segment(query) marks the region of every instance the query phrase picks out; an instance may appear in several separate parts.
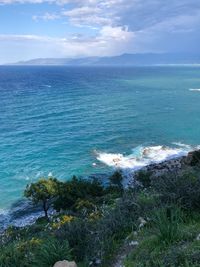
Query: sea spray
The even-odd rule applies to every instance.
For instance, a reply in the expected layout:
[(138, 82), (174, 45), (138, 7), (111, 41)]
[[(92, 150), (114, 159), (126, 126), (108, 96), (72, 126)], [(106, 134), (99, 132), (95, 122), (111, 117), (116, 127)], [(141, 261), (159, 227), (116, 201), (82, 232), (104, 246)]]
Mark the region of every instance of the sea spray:
[(132, 153), (129, 155), (125, 155), (118, 153), (119, 154), (114, 153), (98, 152), (97, 155), (97, 160), (98, 160), (106, 165), (110, 167), (122, 169), (128, 169), (132, 171), (136, 171), (148, 165), (156, 163), (160, 163), (164, 161), (186, 156), (189, 152), (199, 148), (199, 146), (195, 147), (194, 147), (180, 143), (176, 142), (178, 143), (173, 143), (174, 147), (165, 146), (161, 145), (155, 146), (141, 146), (137, 147), (134, 149), (132, 149)]

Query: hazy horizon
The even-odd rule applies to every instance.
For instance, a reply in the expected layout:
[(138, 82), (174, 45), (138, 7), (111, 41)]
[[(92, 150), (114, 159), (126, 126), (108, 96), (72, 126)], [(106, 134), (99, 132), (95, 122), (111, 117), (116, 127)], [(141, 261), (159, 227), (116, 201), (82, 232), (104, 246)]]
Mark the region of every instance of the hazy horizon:
[(54, 57), (44, 58), (46, 57), (35, 58), (9, 63), (0, 64), (1, 65), (54, 65), (85, 66), (105, 66), (142, 66), (173, 65), (200, 65), (200, 54), (192, 53), (185, 54), (183, 53), (128, 53), (124, 53), (116, 56), (106, 56), (102, 57), (98, 56), (85, 57), (87, 56), (79, 57)]

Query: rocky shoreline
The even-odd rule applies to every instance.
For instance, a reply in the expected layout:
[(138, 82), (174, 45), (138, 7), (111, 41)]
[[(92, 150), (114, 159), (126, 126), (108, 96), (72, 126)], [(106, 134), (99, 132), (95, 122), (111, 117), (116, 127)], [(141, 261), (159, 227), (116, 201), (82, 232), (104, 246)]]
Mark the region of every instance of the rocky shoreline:
[(196, 150), (189, 152), (186, 156), (182, 156), (168, 160), (158, 163), (154, 163), (146, 166), (135, 172), (134, 173), (132, 178), (129, 182), (128, 186), (132, 186), (136, 183), (137, 177), (141, 172), (150, 174), (150, 176), (156, 177), (169, 174), (172, 173), (180, 174), (180, 173), (190, 169), (200, 164), (200, 150)]

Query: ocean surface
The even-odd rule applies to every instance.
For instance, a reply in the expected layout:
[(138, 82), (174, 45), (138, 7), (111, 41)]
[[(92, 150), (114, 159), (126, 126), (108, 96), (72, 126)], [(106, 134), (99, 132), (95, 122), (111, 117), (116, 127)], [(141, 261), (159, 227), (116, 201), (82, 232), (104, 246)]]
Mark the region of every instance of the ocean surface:
[(85, 176), (107, 173), (119, 167), (125, 170), (133, 170), (150, 163), (185, 154), (200, 144), (200, 66), (190, 66), (124, 67), (91, 67), (37, 66), (0, 66), (0, 210), (5, 213), (14, 203), (22, 198), (26, 184), (36, 180), (40, 177), (54, 176), (64, 180), (70, 179), (72, 175)]

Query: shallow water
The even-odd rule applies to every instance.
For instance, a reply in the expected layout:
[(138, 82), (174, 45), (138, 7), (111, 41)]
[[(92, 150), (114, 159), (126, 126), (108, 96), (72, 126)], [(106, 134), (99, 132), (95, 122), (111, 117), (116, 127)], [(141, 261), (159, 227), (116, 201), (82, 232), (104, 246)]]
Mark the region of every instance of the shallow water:
[[(200, 143), (200, 73), (200, 67), (143, 67), (121, 68), (110, 67), (106, 68), (94, 67), (71, 68), (67, 67), (36, 67), (0, 66), (0, 193), (0, 209), (7, 209), (16, 201), (21, 198), (26, 184), (37, 179), (41, 176), (53, 175), (61, 179), (69, 179), (73, 174), (85, 176), (97, 173), (103, 173), (115, 167), (130, 168), (137, 168), (149, 163), (184, 154)], [(180, 145), (186, 144), (191, 146)], [(168, 146), (163, 148), (162, 145)]]

